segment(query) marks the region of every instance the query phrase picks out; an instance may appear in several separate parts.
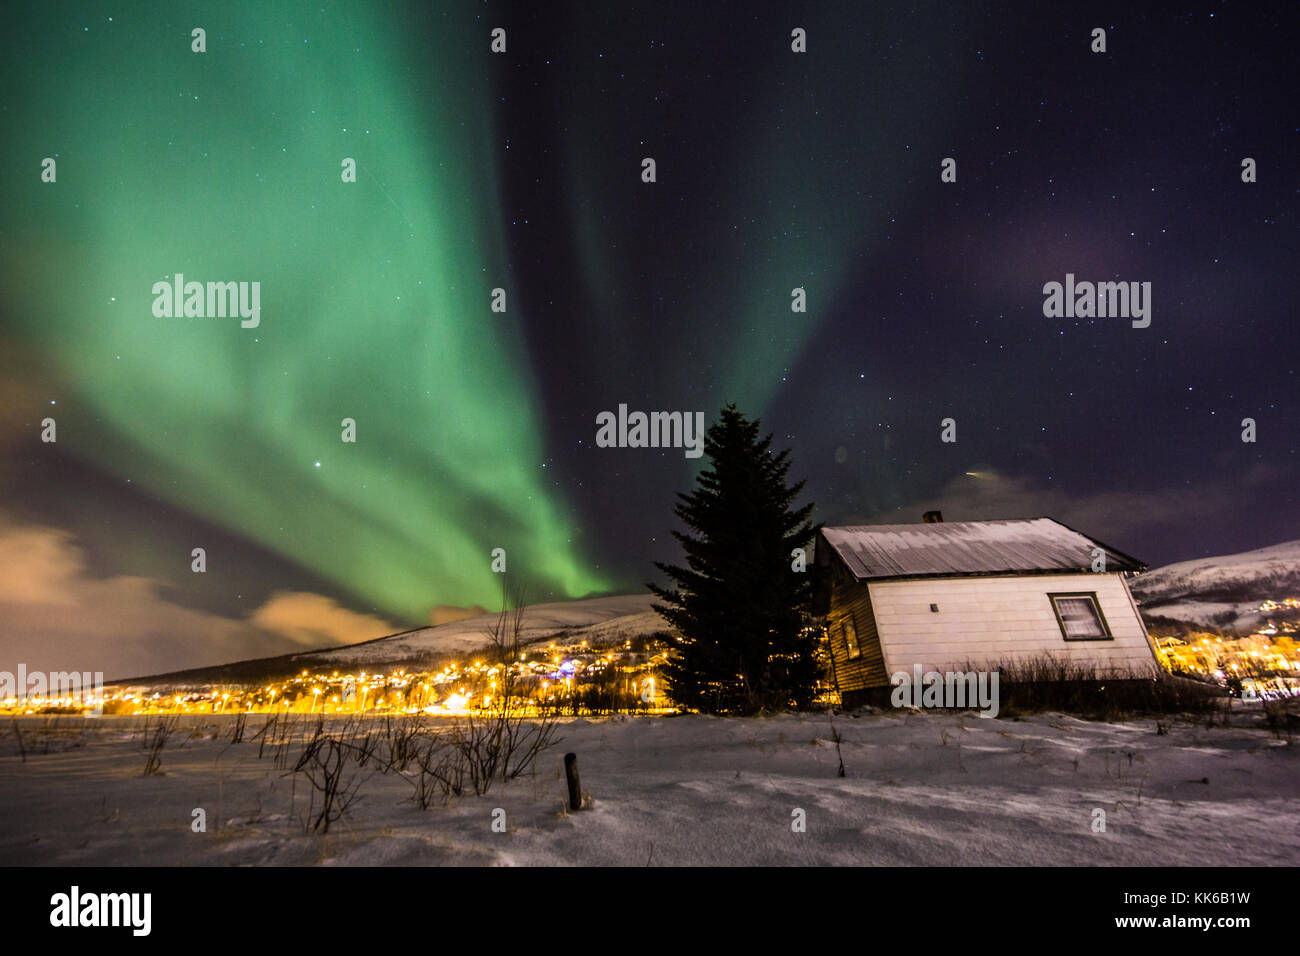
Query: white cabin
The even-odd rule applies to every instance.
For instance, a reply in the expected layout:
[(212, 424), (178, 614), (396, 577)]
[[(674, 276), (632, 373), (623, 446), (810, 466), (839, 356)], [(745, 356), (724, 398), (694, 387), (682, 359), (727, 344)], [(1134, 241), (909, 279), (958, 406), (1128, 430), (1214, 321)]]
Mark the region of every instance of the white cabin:
[(826, 617), (835, 677), (846, 705), (878, 696), (871, 691), (889, 687), (894, 674), (937, 671), (995, 670), (1002, 666), (1050, 657), (1092, 669), (1098, 677), (1155, 677), (1164, 673), (1123, 575), (1146, 569), (1143, 563), (1049, 518), (945, 523), (933, 512), (923, 524), (833, 527), (821, 530), (815, 559), (822, 574), (822, 609)]

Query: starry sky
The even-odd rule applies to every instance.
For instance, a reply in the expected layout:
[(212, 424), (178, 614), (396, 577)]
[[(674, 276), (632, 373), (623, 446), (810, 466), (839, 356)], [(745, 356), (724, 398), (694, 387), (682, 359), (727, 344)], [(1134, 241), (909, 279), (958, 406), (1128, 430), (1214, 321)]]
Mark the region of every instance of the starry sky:
[[(1300, 538), (1296, 324), (1300, 135), (1293, 4), (1207, 5), (1144, 14), (1123, 4), (1045, 10), (1034, 4), (624, 3), (262, 3), (7, 3), (0, 98), (0, 663), (140, 673), (375, 637), (501, 602), (493, 548), (533, 602), (641, 590), (657, 560), (677, 560), (672, 504), (702, 465), (676, 449), (597, 448), (595, 416), (619, 408), (715, 413), (727, 401), (764, 420), (827, 524), (915, 521), (937, 507), (949, 521), (1049, 515), (1154, 565)], [(261, 320), (154, 316), (152, 286), (179, 273), (189, 280), (260, 282)], [(1080, 280), (1151, 282), (1152, 320), (1044, 317), (1044, 283)], [(956, 159), (957, 182), (940, 181), (942, 158)], [(1242, 158), (1256, 159), (1257, 182), (1241, 182)], [(1093, 28), (1106, 29), (1106, 53), (1091, 52)], [(791, 51), (793, 28), (806, 30), (807, 53)], [(941, 420), (952, 417), (958, 441), (941, 442)], [(341, 441), (342, 419), (356, 420), (356, 443)], [(791, 311), (793, 288), (806, 290), (807, 311)], [(57, 442), (40, 441), (45, 418), (56, 420)], [(207, 571), (191, 571), (194, 547), (206, 550)], [(1245, 417), (1256, 420), (1256, 442), (1240, 440)], [(192, 28), (205, 29), (206, 52), (193, 52)], [(505, 29), (505, 53), (490, 50), (495, 27)]]

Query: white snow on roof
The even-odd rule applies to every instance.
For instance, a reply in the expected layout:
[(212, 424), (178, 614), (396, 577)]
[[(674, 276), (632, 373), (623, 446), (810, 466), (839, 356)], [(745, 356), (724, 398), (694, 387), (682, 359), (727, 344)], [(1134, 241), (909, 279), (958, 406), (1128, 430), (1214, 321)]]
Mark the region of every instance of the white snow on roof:
[(1095, 548), (1105, 552), (1107, 571), (1137, 571), (1145, 567), (1140, 561), (1106, 546), (1049, 518), (1031, 519), (833, 527), (823, 528), (822, 536), (857, 579), (978, 574), (1074, 572), (1091, 570)]

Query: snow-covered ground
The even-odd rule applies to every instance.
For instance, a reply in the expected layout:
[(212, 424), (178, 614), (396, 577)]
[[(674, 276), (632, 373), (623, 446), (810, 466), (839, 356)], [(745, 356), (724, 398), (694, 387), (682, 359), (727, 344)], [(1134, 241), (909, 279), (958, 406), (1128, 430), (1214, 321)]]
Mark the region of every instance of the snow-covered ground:
[[(410, 802), (411, 786), (393, 774), (372, 776), (363, 786), (361, 803), (326, 836), (305, 836), (297, 819), (306, 809), (306, 784), (275, 768), (270, 751), (259, 760), (257, 742), (229, 743), (232, 718), (195, 717), (162, 753), (162, 776), (143, 777), (142, 718), (103, 718), (96, 721), (63, 718), (48, 732), (44, 718), (19, 720), (28, 753), (23, 763), (11, 728), (0, 741), (0, 864), (118, 865), (651, 864), (1217, 865), (1300, 864), (1300, 766), (1295, 745), (1276, 738), (1250, 714), (1236, 714), (1227, 728), (1179, 720), (1162, 736), (1153, 718), (1108, 725), (1053, 714), (1018, 720), (908, 711), (836, 716), (847, 777), (841, 778), (827, 715), (793, 715), (762, 719), (612, 718), (566, 722), (559, 746), (543, 755), (535, 775), (423, 811)], [(565, 812), (564, 752), (575, 751), (591, 810)], [(192, 832), (195, 808), (206, 812), (207, 832)], [(505, 833), (491, 828), (497, 808), (505, 812)], [(1105, 832), (1093, 832), (1098, 809), (1105, 812)], [(252, 716), (249, 737), (264, 718)]]

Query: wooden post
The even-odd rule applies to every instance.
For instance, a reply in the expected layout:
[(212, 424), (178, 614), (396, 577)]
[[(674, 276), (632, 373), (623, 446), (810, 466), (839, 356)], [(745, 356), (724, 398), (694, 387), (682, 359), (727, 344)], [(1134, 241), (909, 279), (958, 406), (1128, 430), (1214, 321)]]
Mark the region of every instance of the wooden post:
[(566, 753), (564, 760), (565, 771), (569, 793), (569, 805), (571, 810), (577, 811), (582, 809), (582, 795), (577, 764), (577, 757), (575, 753)]

